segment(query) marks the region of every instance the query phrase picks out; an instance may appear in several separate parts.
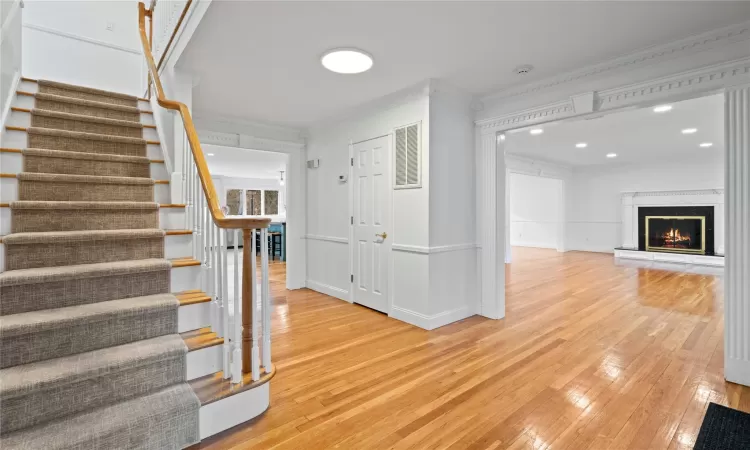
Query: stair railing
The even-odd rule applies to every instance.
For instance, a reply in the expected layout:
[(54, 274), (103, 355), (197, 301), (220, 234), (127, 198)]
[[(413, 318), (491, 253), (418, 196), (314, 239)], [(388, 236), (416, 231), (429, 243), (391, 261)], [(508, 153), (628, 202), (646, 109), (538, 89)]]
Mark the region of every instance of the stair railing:
[[(153, 20), (153, 5), (149, 11), (143, 3), (139, 3), (139, 33), (154, 93), (159, 107), (178, 115), (182, 122), (183, 138), (181, 148), (175, 148), (175, 153), (181, 152), (183, 180), (182, 193), (185, 206), (185, 227), (192, 232), (192, 255), (201, 265), (201, 288), (211, 297), (210, 314), (205, 323), (225, 341), (222, 348), (222, 366), (224, 379), (231, 378), (232, 383), (243, 383), (244, 374), (250, 374), (253, 381), (261, 380), (261, 364), (264, 370), (263, 378), (275, 374), (271, 359), (271, 301), (269, 287), (268, 254), (268, 234), (269, 218), (228, 216), (221, 207), (190, 112), (185, 104), (166, 98), (151, 49), (151, 43), (146, 33), (146, 19)], [(256, 242), (260, 238), (261, 277), (258, 285)], [(228, 234), (233, 233), (233, 258), (229, 259)], [(243, 245), (241, 262), (238, 254), (240, 241)], [(166, 47), (161, 49), (163, 56), (168, 51)]]

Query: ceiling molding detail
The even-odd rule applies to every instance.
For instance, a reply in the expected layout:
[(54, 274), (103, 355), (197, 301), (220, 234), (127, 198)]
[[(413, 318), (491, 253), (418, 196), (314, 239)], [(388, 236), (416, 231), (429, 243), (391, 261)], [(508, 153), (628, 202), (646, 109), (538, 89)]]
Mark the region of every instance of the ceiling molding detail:
[(669, 43), (652, 47), (601, 63), (593, 65), (577, 70), (520, 86), (508, 88), (482, 98), (482, 100), (498, 100), (535, 92), (579, 80), (626, 68), (630, 70), (636, 66), (643, 66), (674, 58), (699, 52), (715, 46), (745, 40), (750, 40), (750, 20), (742, 23), (714, 30)]
[(700, 195), (723, 195), (725, 189), (720, 189), (689, 190), (665, 191), (656, 191), (634, 192), (625, 192), (621, 193), (622, 197), (630, 198), (635, 197), (646, 197), (669, 196), (677, 196)]
[(232, 147), (239, 147), (240, 143), (240, 135), (235, 133), (225, 133), (210, 131), (198, 130), (199, 138), (201, 143), (211, 145), (216, 145)]
[(609, 111), (651, 102), (658, 102), (666, 99), (681, 100), (708, 94), (731, 86), (750, 83), (750, 58), (727, 62), (648, 81), (593, 93), (594, 106), (593, 111), (576, 111), (575, 105), (581, 96), (574, 96), (562, 101), (493, 118), (480, 120), (475, 122), (481, 133), (493, 133), (567, 118), (602, 111)]

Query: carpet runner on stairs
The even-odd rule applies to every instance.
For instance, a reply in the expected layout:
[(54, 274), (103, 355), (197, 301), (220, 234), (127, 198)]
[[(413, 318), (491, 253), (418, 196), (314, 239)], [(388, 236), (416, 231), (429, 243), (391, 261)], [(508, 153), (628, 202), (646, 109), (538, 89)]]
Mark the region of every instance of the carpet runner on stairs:
[(0, 276), (0, 449), (128, 448), (179, 449), (197, 442), (199, 400), (186, 382), (186, 345), (177, 333), (178, 299), (170, 293), (171, 263), (164, 258), (164, 231), (160, 229), (158, 212), (137, 97), (40, 80), (28, 134), (28, 148), (23, 150), (23, 173), (18, 174), (19, 199), (10, 203), (12, 234), (3, 237), (7, 268)]

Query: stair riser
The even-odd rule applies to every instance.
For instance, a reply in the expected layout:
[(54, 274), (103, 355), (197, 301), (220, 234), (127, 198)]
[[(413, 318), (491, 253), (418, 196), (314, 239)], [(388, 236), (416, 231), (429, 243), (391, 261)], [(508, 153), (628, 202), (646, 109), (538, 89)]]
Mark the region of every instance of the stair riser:
[[(173, 268), (171, 271), (171, 288), (170, 292), (181, 292), (189, 290), (198, 289), (202, 289), (201, 280), (201, 266), (188, 266), (186, 267)], [(201, 328), (200, 326), (191, 329)]]
[[(161, 228), (167, 230), (177, 230), (185, 228), (185, 208), (163, 208), (158, 211), (157, 221), (154, 221), (149, 218), (145, 219), (149, 225), (140, 227), (141, 228)], [(10, 208), (6, 207), (0, 207), (0, 236), (10, 234), (12, 230), (12, 213)], [(62, 230), (41, 230), (44, 231), (64, 231)], [(129, 229), (134, 227), (127, 227)]]
[(31, 127), (45, 128), (69, 131), (111, 135), (116, 136), (142, 138), (143, 134), (142, 128), (138, 128), (93, 122), (85, 120), (79, 120), (64, 118), (44, 116), (45, 115), (31, 114)]
[(222, 345), (218, 345), (190, 352), (187, 355), (187, 380), (192, 380), (207, 375), (216, 373), (223, 370), (222, 363)]
[(3, 400), (3, 413), (0, 417), (0, 425), (4, 433), (50, 421), (64, 416), (77, 413), (126, 399), (148, 394), (167, 387), (176, 381), (181, 382), (185, 380), (185, 357), (182, 356), (115, 373), (79, 381), (57, 388), (36, 392), (20, 397)]
[(22, 210), (16, 209), (12, 211), (11, 228), (13, 233), (28, 232), (95, 230), (136, 229), (151, 228), (159, 228), (159, 215), (158, 210), (147, 210), (143, 211), (135, 210), (54, 210), (51, 215), (51, 210)]
[(0, 368), (4, 368), (91, 351), (174, 333), (177, 329), (177, 304), (171, 309), (147, 310), (137, 314), (121, 314), (114, 313), (95, 322), (90, 322), (81, 320), (70, 323), (64, 327), (56, 330), (38, 331), (16, 336), (4, 336), (0, 344)]
[(76, 91), (57, 87), (43, 86), (38, 86), (37, 92), (87, 100), (116, 105), (134, 107), (138, 107), (138, 101), (134, 100), (126, 99), (93, 93)]
[(90, 183), (74, 183), (57, 181), (53, 182), (30, 180), (20, 180), (18, 184), (19, 190), (19, 200), (24, 201), (94, 201), (98, 202), (119, 201), (154, 202), (154, 185), (126, 185)]
[(82, 264), (88, 264), (143, 259), (164, 258), (164, 238), (150, 238), (148, 239), (117, 239), (33, 244), (5, 245), (7, 270), (12, 270), (45, 267), (53, 267)]
[(5, 315), (100, 302), (110, 300), (129, 298), (175, 291), (170, 289), (170, 270), (166, 270), (123, 275), (113, 275), (105, 277), (78, 279), (62, 281), (0, 287), (0, 295), (3, 299), (1, 315)]

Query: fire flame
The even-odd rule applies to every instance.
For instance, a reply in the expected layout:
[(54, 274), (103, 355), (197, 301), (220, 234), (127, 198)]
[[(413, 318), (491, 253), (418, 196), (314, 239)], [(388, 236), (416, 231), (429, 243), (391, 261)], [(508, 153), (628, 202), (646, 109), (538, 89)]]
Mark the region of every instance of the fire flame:
[(679, 229), (670, 228), (670, 230), (664, 233), (662, 237), (666, 243), (670, 244), (674, 244), (681, 243), (687, 241), (688, 245), (691, 245), (692, 238), (690, 234), (682, 235)]

